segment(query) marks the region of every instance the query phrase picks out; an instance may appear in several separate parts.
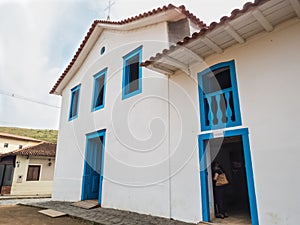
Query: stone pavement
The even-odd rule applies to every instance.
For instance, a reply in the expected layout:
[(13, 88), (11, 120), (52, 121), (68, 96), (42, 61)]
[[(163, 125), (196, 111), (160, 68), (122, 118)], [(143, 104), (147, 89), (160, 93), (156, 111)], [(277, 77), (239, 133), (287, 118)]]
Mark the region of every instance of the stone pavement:
[(27, 205), (42, 208), (47, 208), (63, 212), (71, 216), (78, 217), (87, 220), (95, 222), (100, 225), (192, 225), (191, 223), (187, 223), (174, 220), (167, 219), (159, 217), (155, 217), (148, 215), (141, 214), (133, 212), (126, 211), (113, 209), (103, 208), (96, 208), (88, 210), (73, 206), (72, 207), (70, 202), (48, 201), (47, 202), (33, 203), (28, 203), (23, 205)]
[(0, 198), (0, 205), (11, 205), (22, 204), (33, 203), (49, 201), (51, 199), (49, 198), (2, 198), (2, 195)]
[(0, 200), (16, 199), (39, 199), (43, 198), (47, 199), (48, 197), (48, 201), (51, 197), (51, 195), (0, 195)]

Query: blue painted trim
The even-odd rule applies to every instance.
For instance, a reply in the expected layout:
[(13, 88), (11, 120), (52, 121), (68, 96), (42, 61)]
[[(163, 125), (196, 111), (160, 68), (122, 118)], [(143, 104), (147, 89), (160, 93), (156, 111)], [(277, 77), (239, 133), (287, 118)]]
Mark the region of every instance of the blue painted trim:
[[(257, 209), (256, 196), (254, 182), (253, 172), (251, 156), (250, 148), (249, 139), (248, 135), (249, 133), (247, 128), (242, 128), (240, 129), (231, 130), (227, 131), (224, 131), (224, 137), (238, 136), (242, 136), (243, 145), (246, 171), (248, 192), (250, 206), (250, 210), (252, 225), (259, 225), (258, 214)], [(208, 189), (207, 170), (207, 166), (205, 156), (205, 140), (213, 139), (213, 133), (207, 133), (209, 134), (198, 135), (199, 155), (200, 172), (201, 190), (202, 212), (203, 221), (208, 222), (210, 221), (209, 201), (208, 196)]]
[[(105, 103), (106, 89), (106, 80), (107, 68), (106, 68), (102, 70), (101, 71), (94, 75), (94, 85), (93, 89), (92, 106), (91, 111), (93, 112), (98, 110), (104, 108)], [(103, 93), (103, 97), (102, 104), (96, 107), (95, 105), (96, 103), (97, 93), (99, 92), (99, 88), (101, 88), (97, 86), (97, 79), (98, 79), (103, 76), (104, 76)]]
[(142, 45), (130, 52), (124, 56), (123, 57), (123, 67), (122, 86), (122, 98), (123, 100), (127, 98), (129, 98), (142, 92), (142, 68), (143, 67), (139, 66), (139, 71), (138, 82), (139, 88), (136, 90), (132, 92), (129, 92), (128, 89), (129, 79), (129, 75), (130, 74), (126, 73), (126, 69), (127, 61), (134, 57), (138, 55), (139, 57), (139, 63), (143, 62), (142, 61), (142, 50), (143, 46)]
[[(76, 86), (71, 89), (70, 104), (69, 112), (68, 121), (70, 121), (76, 119), (78, 116), (79, 111), (78, 110), (79, 110), (80, 90), (81, 84), (80, 84)], [(70, 115), (74, 114), (72, 112), (74, 101), (73, 102), (74, 93), (77, 92), (78, 90), (78, 94), (77, 105), (77, 114), (73, 116)]]
[[(106, 129), (101, 129), (103, 130), (98, 130), (98, 131), (86, 134), (86, 143), (85, 158), (87, 157), (88, 151), (88, 147), (89, 139), (97, 138), (103, 136), (102, 147), (101, 158), (102, 156), (101, 167), (100, 176), (99, 187), (98, 202), (101, 206), (102, 200), (102, 191), (103, 183), (104, 165), (105, 145), (106, 133)], [(85, 181), (84, 177), (86, 169), (86, 164), (84, 161), (84, 170), (83, 174), (82, 187), (81, 200), (85, 200), (85, 196), (86, 192), (85, 187)]]
[(247, 177), (248, 191), (250, 207), (250, 211), (251, 215), (252, 225), (259, 225), (258, 215), (257, 206), (255, 189), (254, 182), (253, 172), (251, 155), (250, 151), (250, 147), (248, 135), (243, 135), (242, 138), (244, 146), (244, 153), (245, 161), (246, 173)]
[(106, 49), (105, 50), (105, 46), (103, 46), (100, 51), (100, 54), (103, 55)]
[[(204, 131), (218, 129), (242, 125), (239, 100), (238, 89), (236, 75), (235, 60), (219, 63), (208, 68), (198, 73), (198, 90), (199, 98), (200, 114), (201, 130)], [(205, 95), (202, 88), (203, 87), (202, 78), (205, 75), (223, 67), (229, 67), (231, 80), (231, 84), (233, 99), (235, 117), (236, 121), (230, 123), (217, 125), (209, 126), (205, 126), (206, 120), (205, 110), (204, 103), (204, 97)]]
[(87, 154), (89, 146), (88, 138), (86, 137), (85, 149), (84, 158), (84, 163), (83, 174), (82, 185), (81, 200), (86, 200), (87, 196), (86, 198), (86, 192), (85, 185), (86, 181), (84, 180), (86, 180), (85, 176), (87, 168), (87, 164), (85, 159), (87, 159)]
[(209, 204), (208, 185), (208, 180), (207, 176), (208, 176), (206, 159), (205, 154), (205, 143), (204, 141), (212, 138), (214, 136), (211, 134), (201, 134), (203, 135), (199, 135), (198, 139), (199, 153), (200, 177), (201, 197), (202, 209), (202, 215), (203, 221), (209, 222), (210, 220)]
[(102, 149), (102, 153), (101, 157), (102, 157), (101, 163), (101, 167), (99, 188), (98, 202), (101, 206), (102, 200), (102, 190), (103, 184), (104, 168), (104, 158), (105, 146), (106, 130), (105, 130), (102, 136), (103, 136)]

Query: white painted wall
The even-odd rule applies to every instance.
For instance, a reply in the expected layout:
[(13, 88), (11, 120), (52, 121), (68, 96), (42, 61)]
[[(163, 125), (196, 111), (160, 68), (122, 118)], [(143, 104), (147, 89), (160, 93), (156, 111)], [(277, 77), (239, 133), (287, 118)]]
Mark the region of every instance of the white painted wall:
[[(34, 145), (38, 143), (38, 141), (35, 142), (33, 141), (22, 140), (10, 138), (0, 137), (0, 153), (4, 153), (11, 152), (11, 151), (19, 149), (19, 145), (22, 145), (23, 147), (23, 148)], [(4, 148), (4, 144), (7, 143), (8, 143), (8, 148)]]
[[(57, 150), (55, 177), (53, 196), (53, 200), (76, 201), (81, 199), (81, 194), (84, 156), (86, 140), (85, 135), (91, 132), (107, 128), (106, 136), (104, 176), (102, 200), (102, 206), (128, 210), (168, 217), (169, 213), (168, 150), (167, 116), (167, 80), (164, 76), (144, 68), (142, 74), (142, 93), (122, 101), (122, 82), (123, 56), (143, 44), (142, 55), (143, 61), (159, 51), (168, 47), (166, 28), (166, 23), (158, 24), (135, 30), (123, 32), (110, 30), (104, 31), (78, 72), (64, 90), (62, 96), (62, 108)], [(106, 67), (108, 68), (105, 101), (105, 107), (99, 111), (91, 112), (92, 91), (93, 83), (93, 75)], [(70, 89), (81, 83), (79, 110), (78, 118), (68, 123), (70, 95)], [(102, 46), (106, 46), (106, 52), (101, 57), (100, 50)]]
[[(300, 24), (299, 20), (293, 20), (278, 27), (272, 32), (259, 35), (243, 44), (234, 46), (221, 54), (212, 56), (205, 60), (205, 64), (198, 63), (192, 66), (190, 76), (178, 72), (168, 80), (166, 76), (161, 75), (143, 68), (143, 93), (128, 99), (121, 101), (123, 56), (143, 43), (143, 59), (147, 59), (168, 45), (154, 40), (167, 40), (164, 23), (128, 32), (105, 31), (75, 76), (65, 88), (62, 95), (62, 105), (53, 196), (53, 200), (74, 201), (80, 200), (86, 134), (101, 129), (107, 128), (102, 206), (134, 211), (192, 222), (201, 221), (201, 194), (199, 176), (199, 165), (197, 136), (201, 134), (199, 120), (199, 104), (197, 84), (197, 73), (208, 67), (218, 63), (234, 59), (235, 61), (243, 127), (247, 127), (250, 132), (250, 141), (260, 224), (296, 224), (300, 201), (297, 189), (300, 183), (294, 175), (297, 170), (297, 160), (300, 155), (298, 148), (300, 140), (297, 136), (297, 129), (300, 125), (297, 115), (300, 109), (298, 85), (300, 80), (298, 73)], [(91, 112), (92, 87), (93, 75), (108, 66), (105, 108), (96, 112)], [(79, 110), (78, 118), (68, 123), (70, 89), (81, 83)], [(107, 52), (101, 57), (99, 51), (104, 44)], [(160, 143), (156, 146), (150, 146), (154, 143)], [(169, 98), (171, 105), (167, 104)]]
[[(298, 188), (300, 181), (294, 174), (298, 169), (298, 164), (300, 140), (297, 133), (300, 122), (298, 118), (300, 107), (299, 98), (300, 94), (298, 86), (300, 82), (299, 70), (300, 48), (299, 42), (300, 32), (300, 21), (296, 19), (278, 26), (272, 33), (265, 33), (255, 37), (243, 44), (237, 45), (220, 54), (211, 56), (205, 60), (205, 64), (200, 63), (192, 65), (191, 78), (184, 74), (179, 73), (172, 77), (172, 81), (188, 92), (189, 97), (176, 105), (178, 111), (185, 110), (188, 101), (195, 107), (199, 116), (199, 106), (197, 92), (197, 83), (193, 81), (197, 79), (197, 73), (210, 66), (234, 59), (235, 61), (242, 119), (242, 127), (249, 128), (249, 134), (252, 159), (259, 218), (260, 224), (268, 225), (279, 224), (297, 224), (300, 211), (300, 197)], [(172, 208), (177, 219), (188, 221), (194, 220), (196, 216), (187, 215), (184, 206), (188, 202), (192, 209), (196, 208), (201, 194), (197, 187), (192, 190), (184, 185), (189, 180), (189, 185), (196, 186), (195, 182), (199, 183), (199, 175), (195, 172), (198, 168), (198, 153), (195, 153), (185, 168), (174, 178), (177, 182), (173, 189), (172, 196), (173, 203)], [(196, 136), (193, 132), (198, 127), (192, 123), (199, 123), (199, 118), (191, 120), (187, 118), (184, 122), (191, 125), (186, 129), (182, 129), (183, 133), (182, 140), (192, 139), (189, 144), (193, 143), (197, 146), (196, 140), (192, 141)], [(172, 131), (177, 129), (171, 129), (171, 142), (176, 144), (178, 137), (172, 135)], [(182, 151), (191, 151), (192, 147), (185, 143)], [(173, 207), (177, 207), (178, 199), (182, 200), (177, 212)], [(178, 92), (175, 87), (174, 98), (178, 98)], [(176, 126), (172, 121), (171, 126)]]
[[(28, 160), (26, 156), (21, 156), (17, 155), (16, 158), (16, 166), (14, 170), (13, 180), (11, 190), (11, 195), (51, 195), (52, 191), (53, 181), (53, 177), (55, 164), (54, 157), (36, 157), (30, 156)], [(28, 169), (28, 165), (41, 165), (40, 176), (39, 181), (26, 181)], [(51, 160), (51, 166), (48, 165), (50, 158)]]

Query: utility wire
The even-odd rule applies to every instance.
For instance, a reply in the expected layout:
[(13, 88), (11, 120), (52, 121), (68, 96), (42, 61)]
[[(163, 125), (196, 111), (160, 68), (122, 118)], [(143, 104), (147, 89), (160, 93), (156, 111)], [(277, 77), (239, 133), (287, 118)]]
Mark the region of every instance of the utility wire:
[(0, 94), (8, 96), (14, 98), (16, 98), (27, 101), (38, 104), (44, 105), (46, 106), (60, 109), (62, 107), (55, 105), (54, 105), (43, 102), (33, 99), (31, 99), (27, 97), (19, 95), (13, 94), (15, 93), (11, 93), (1, 90), (0, 89)]

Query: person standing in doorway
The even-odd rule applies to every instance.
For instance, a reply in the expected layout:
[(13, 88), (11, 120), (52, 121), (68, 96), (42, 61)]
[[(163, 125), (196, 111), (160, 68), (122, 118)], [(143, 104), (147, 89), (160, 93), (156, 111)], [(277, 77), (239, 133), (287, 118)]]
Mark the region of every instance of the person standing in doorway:
[(228, 217), (226, 199), (225, 197), (226, 193), (226, 188), (229, 183), (228, 181), (224, 170), (219, 163), (220, 162), (214, 162), (212, 165), (212, 174), (214, 190), (215, 205), (215, 209), (216, 217), (224, 219), (226, 217)]

